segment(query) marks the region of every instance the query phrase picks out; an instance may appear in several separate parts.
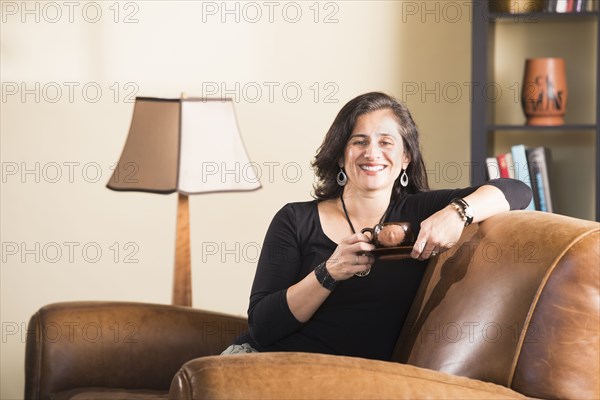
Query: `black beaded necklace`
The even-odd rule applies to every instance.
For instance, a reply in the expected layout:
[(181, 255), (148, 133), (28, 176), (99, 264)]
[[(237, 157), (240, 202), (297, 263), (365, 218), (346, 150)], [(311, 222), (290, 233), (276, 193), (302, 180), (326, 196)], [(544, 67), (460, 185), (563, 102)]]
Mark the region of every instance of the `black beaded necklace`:
[[(341, 202), (345, 217), (347, 221), (352, 232), (352, 233), (356, 233), (356, 231), (351, 221), (348, 213), (346, 207), (342, 192), (341, 196), (340, 197)], [(380, 219), (378, 223), (379, 224), (383, 223), (383, 222), (387, 216), (393, 204), (394, 203), (390, 202), (386, 210)]]
[[(349, 225), (352, 232), (352, 233), (356, 233), (355, 229), (351, 221), (348, 213), (346, 207), (342, 192), (340, 198), (345, 217)], [(387, 216), (388, 213), (391, 208), (393, 203), (391, 201), (386, 210), (380, 219), (378, 223), (380, 224), (384, 221)], [(370, 274), (371, 269), (366, 269), (368, 270), (357, 272), (354, 275), (362, 278)]]

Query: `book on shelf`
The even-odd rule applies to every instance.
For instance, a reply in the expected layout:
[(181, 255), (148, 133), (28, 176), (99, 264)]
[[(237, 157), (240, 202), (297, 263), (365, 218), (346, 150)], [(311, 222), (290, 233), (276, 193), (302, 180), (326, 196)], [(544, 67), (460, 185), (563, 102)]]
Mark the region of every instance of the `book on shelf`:
[(486, 160), (486, 165), (487, 169), (488, 177), (490, 180), (495, 179), (501, 178), (501, 177), (498, 160), (497, 157), (487, 157)]
[[(541, 179), (541, 175), (539, 173), (539, 169), (531, 162), (532, 160), (531, 149), (524, 149), (527, 157), (527, 161), (532, 192), (532, 198), (534, 203), (534, 207), (536, 210), (545, 211), (546, 206), (544, 198), (540, 194), (540, 190), (543, 190)], [(538, 174), (540, 178), (538, 180)]]
[(557, 0), (556, 5), (554, 12), (560, 13), (564, 13), (568, 12), (568, 0)]
[(548, 148), (541, 146), (533, 148), (526, 149), (527, 156), (534, 195), (534, 199), (536, 202), (536, 209), (542, 211), (553, 212), (552, 195), (551, 197), (549, 178), (549, 167), (551, 159), (550, 152)]
[(516, 179), (515, 166), (514, 160), (513, 158), (513, 154), (510, 152), (505, 154), (506, 164), (507, 162), (508, 173), (508, 177), (512, 179)]
[(498, 166), (500, 174), (500, 177), (505, 178), (515, 178), (513, 157), (511, 153), (503, 153), (505, 154), (500, 154), (495, 158), (497, 158)]
[(556, 12), (557, 5), (557, 1), (559, 0), (547, 0), (543, 11), (553, 13), (551, 12)]
[(516, 145), (511, 147), (511, 152), (499, 154), (494, 157), (487, 157), (486, 162), (487, 170), (489, 179), (494, 179), (500, 177), (518, 179), (522, 181), (532, 189), (533, 195), (532, 200), (526, 209), (553, 212), (553, 206), (550, 188), (549, 177), (549, 165), (551, 161), (550, 152), (548, 148), (542, 146), (530, 148), (527, 148), (523, 145)]
[(598, 0), (546, 0), (544, 8), (544, 12), (555, 13), (572, 13), (589, 12), (598, 11)]
[[(515, 145), (511, 147), (511, 151), (513, 159), (514, 165), (515, 179), (520, 180), (526, 184), (531, 188), (532, 186), (529, 173), (529, 169), (526, 155), (525, 146), (521, 144), (522, 145)], [(532, 197), (531, 203), (526, 207), (526, 210), (535, 210), (535, 203)]]

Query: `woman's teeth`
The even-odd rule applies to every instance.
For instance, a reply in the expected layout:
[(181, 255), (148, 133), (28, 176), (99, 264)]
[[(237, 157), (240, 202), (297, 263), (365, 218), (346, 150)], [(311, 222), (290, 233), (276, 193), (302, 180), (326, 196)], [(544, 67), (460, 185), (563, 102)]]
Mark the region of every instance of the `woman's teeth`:
[(360, 168), (367, 171), (374, 172), (383, 170), (386, 167), (381, 165), (377, 166), (371, 166), (361, 165)]

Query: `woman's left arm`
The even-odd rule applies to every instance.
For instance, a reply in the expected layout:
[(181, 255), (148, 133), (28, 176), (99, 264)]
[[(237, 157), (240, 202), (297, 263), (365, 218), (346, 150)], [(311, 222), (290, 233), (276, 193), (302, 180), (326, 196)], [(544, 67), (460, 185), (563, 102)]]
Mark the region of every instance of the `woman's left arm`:
[[(472, 222), (479, 222), (497, 214), (510, 210), (526, 208), (531, 200), (532, 193), (530, 188), (520, 181), (509, 179), (499, 179), (484, 184), (462, 198), (468, 205), (473, 218)], [(455, 205), (449, 203), (443, 208), (421, 222), (419, 234), (410, 257), (424, 260), (453, 246), (459, 239), (465, 226), (465, 221), (460, 212)]]

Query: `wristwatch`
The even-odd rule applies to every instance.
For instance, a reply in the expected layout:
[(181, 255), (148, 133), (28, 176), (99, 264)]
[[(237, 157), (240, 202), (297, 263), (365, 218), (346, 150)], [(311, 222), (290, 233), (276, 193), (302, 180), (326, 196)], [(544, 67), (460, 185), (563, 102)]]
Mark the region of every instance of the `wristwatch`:
[(473, 222), (473, 213), (472, 209), (467, 202), (463, 199), (458, 197), (451, 200), (450, 204), (456, 209), (460, 217), (463, 221), (465, 227), (469, 225)]

